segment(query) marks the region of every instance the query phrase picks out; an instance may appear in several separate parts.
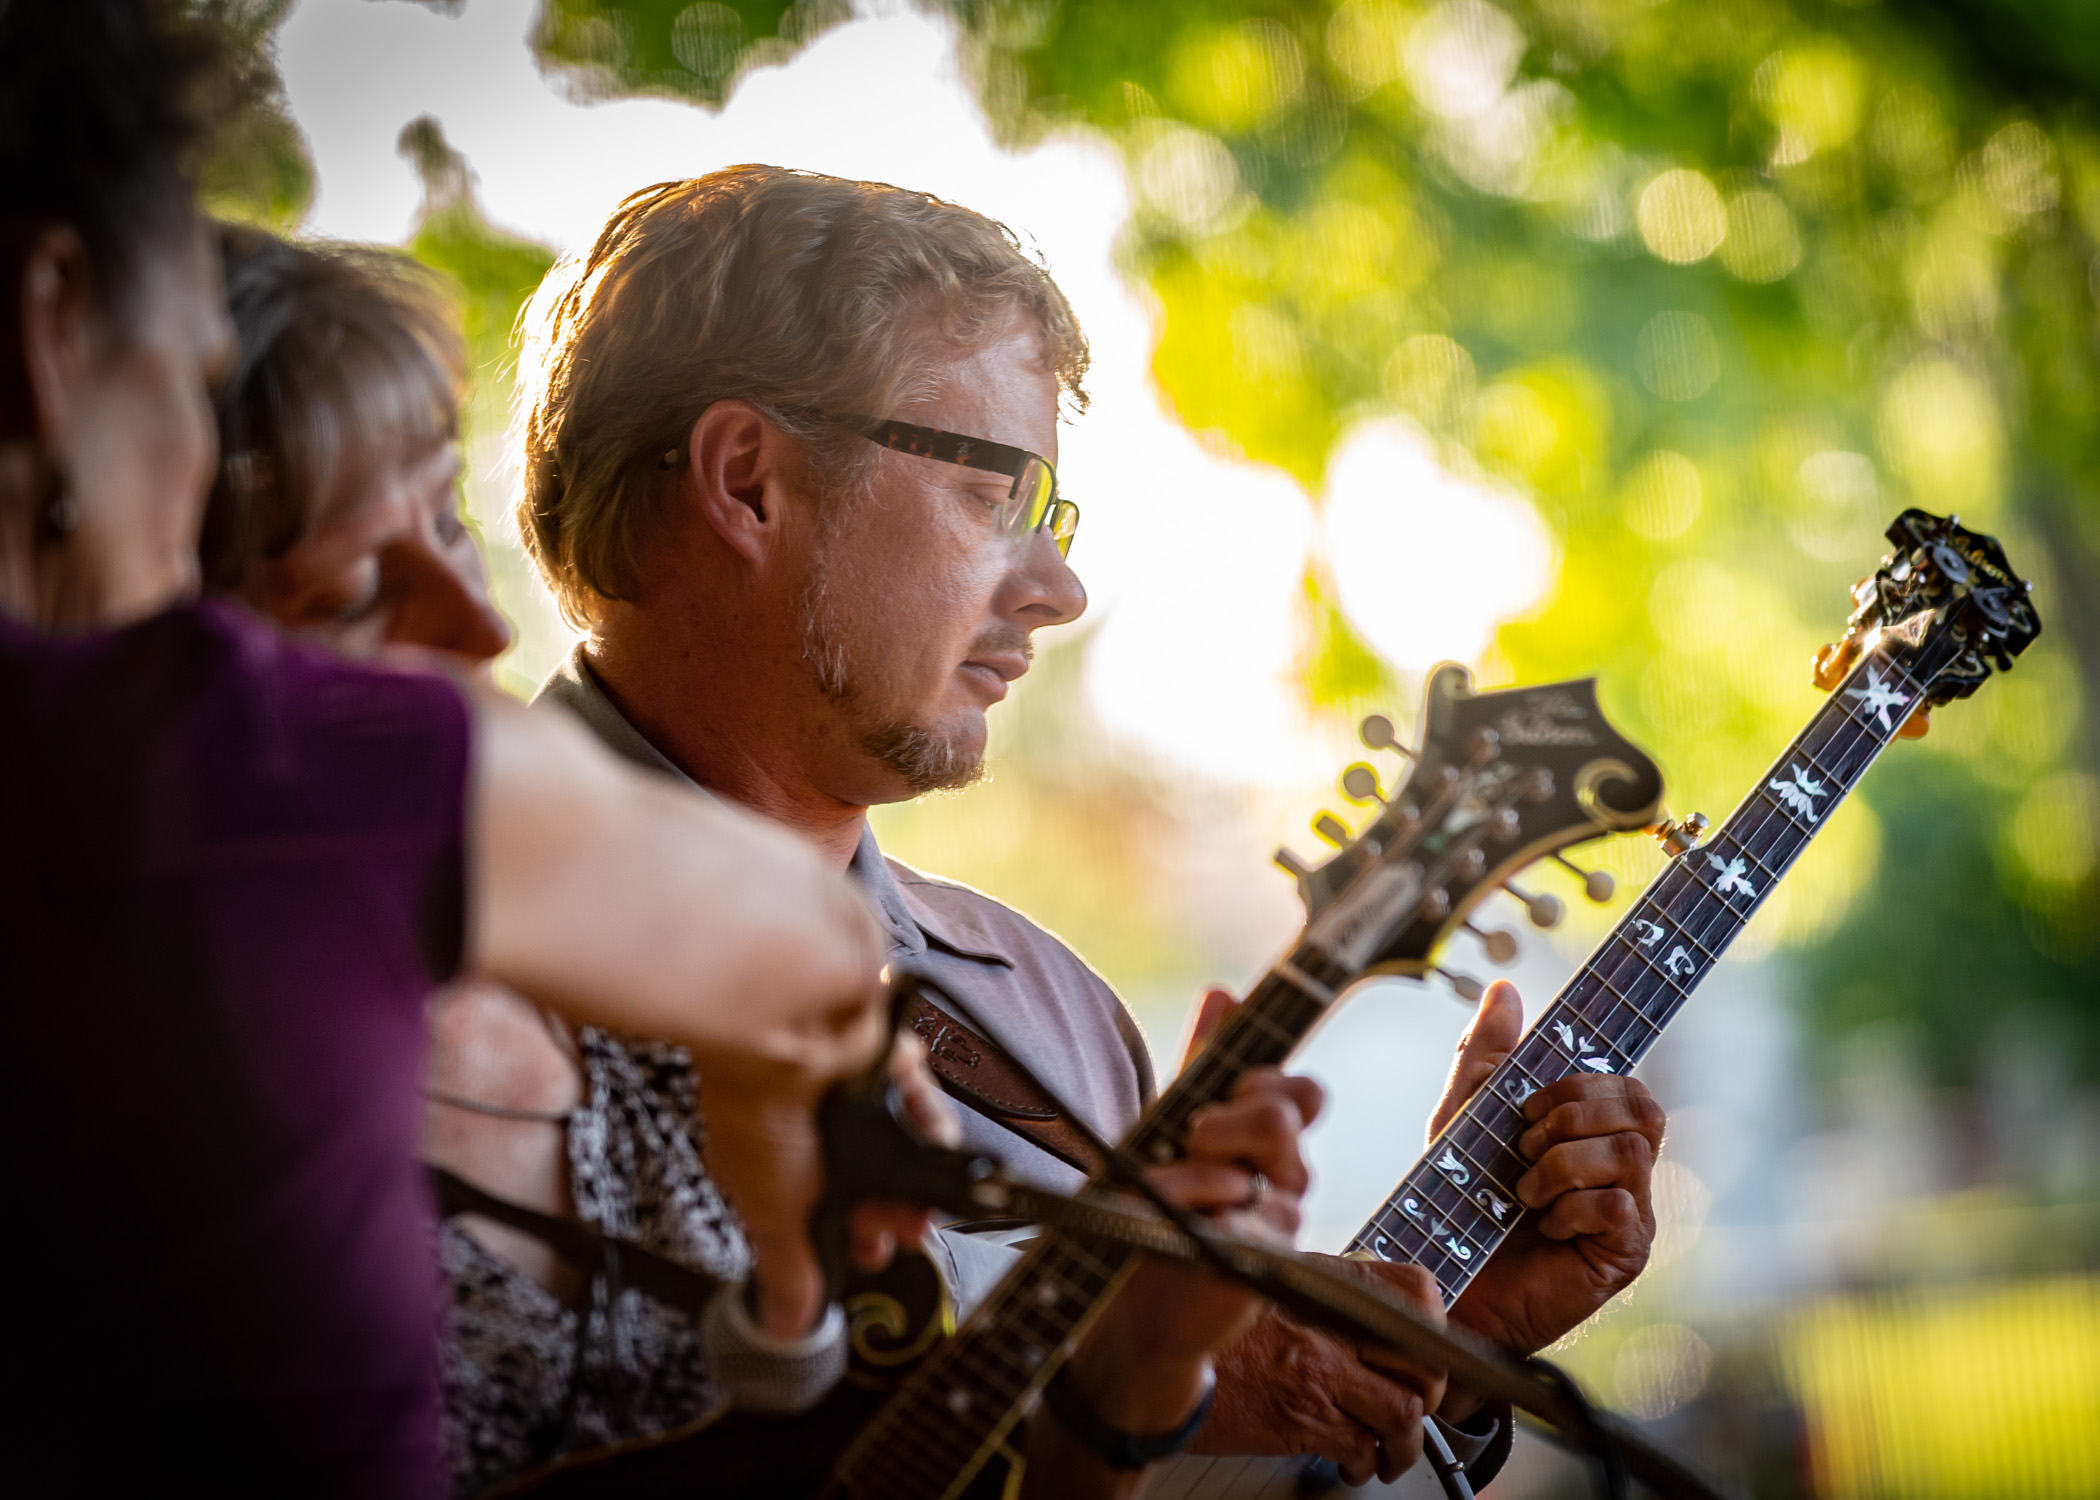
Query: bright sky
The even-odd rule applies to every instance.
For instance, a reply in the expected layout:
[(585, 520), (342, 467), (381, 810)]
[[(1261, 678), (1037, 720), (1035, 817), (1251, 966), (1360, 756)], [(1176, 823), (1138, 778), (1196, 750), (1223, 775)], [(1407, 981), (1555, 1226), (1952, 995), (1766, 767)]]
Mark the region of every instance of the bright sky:
[(1018, 156), (996, 147), (956, 67), (945, 26), (915, 13), (872, 17), (835, 30), (787, 66), (752, 74), (720, 115), (662, 100), (573, 105), (541, 77), (524, 42), (538, 0), (475, 0), (452, 18), (418, 4), (303, 0), (282, 30), (282, 73), (319, 171), (319, 194), (309, 229), (326, 237), (400, 241), (420, 200), (416, 176), (394, 147), (402, 125), (432, 114), (477, 173), (483, 206), (496, 222), (567, 251), (588, 244), (607, 213), (631, 189), (744, 161), (765, 161), (926, 189), (1001, 219), (1038, 247), (1077, 310), (1095, 351), (1092, 410), (1064, 434), (1060, 483), (1085, 512), (1073, 559), (1093, 595), (1089, 689), (1105, 725), (1151, 751), (1225, 780), (1301, 785), (1330, 775), (1335, 750), (1304, 723), (1290, 683), (1307, 551), (1326, 543), (1344, 607), (1372, 645), (1403, 668), (1478, 657), (1496, 620), (1526, 609), (1551, 583), (1552, 545), (1525, 501), (1482, 491), (1441, 471), (1420, 439), (1396, 423), (1358, 432), (1337, 457), (1321, 521), (1304, 490), (1276, 471), (1211, 454), (1165, 411), (1148, 375), (1153, 336), (1145, 301), (1115, 272), (1111, 250), (1128, 208), (1119, 163), (1102, 143), (1065, 137)]

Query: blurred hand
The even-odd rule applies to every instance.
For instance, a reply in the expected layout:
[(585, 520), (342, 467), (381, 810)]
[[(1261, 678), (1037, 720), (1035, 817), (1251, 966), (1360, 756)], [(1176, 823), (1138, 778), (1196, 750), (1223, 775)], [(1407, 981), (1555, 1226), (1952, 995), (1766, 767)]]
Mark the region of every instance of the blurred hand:
[[(929, 1070), (923, 1043), (914, 1033), (902, 1032), (897, 1036), (890, 1060), (891, 1079), (896, 1088), (905, 1123), (923, 1140), (952, 1149), (962, 1145), (962, 1127), (954, 1106)], [(899, 1246), (920, 1247), (934, 1219), (930, 1211), (906, 1205), (869, 1202), (857, 1205), (848, 1220), (848, 1251), (853, 1264), (867, 1271), (878, 1271), (887, 1265)]]
[[(1637, 1277), (1647, 1262), (1656, 1229), (1651, 1200), (1651, 1173), (1664, 1138), (1665, 1115), (1641, 1081), (1582, 1073), (1541, 1088), (1525, 1102), (1524, 1115), (1533, 1123), (1518, 1142), (1518, 1152), (1533, 1165), (1514, 1186), (1517, 1198), (1529, 1210), (1450, 1310), (1449, 1319), (1521, 1354), (1543, 1349), (1593, 1314)], [(1498, 981), (1485, 996), (1472, 1026), (1461, 1040), (1446, 1091), (1429, 1125), (1434, 1137), (1515, 1047), (1522, 1033), (1522, 1004), (1513, 985)], [(1479, 1399), (1454, 1384), (1441, 1411), (1448, 1420), (1462, 1420), (1478, 1408)]]
[[(760, 1324), (779, 1337), (794, 1337), (814, 1326), (825, 1305), (824, 1277), (810, 1232), (810, 1218), (823, 1189), (822, 1152), (814, 1111), (825, 1090), (843, 1078), (860, 1074), (873, 1062), (885, 1033), (887, 1009), (878, 993), (853, 1013), (837, 1012), (812, 1038), (811, 1058), (786, 1058), (755, 1051), (696, 1054), (706, 1135), (704, 1153), (708, 1170), (736, 1209), (752, 1249)], [(870, 1205), (854, 1217), (848, 1243), (856, 1258), (885, 1259), (900, 1237), (919, 1238), (926, 1216)], [(892, 1065), (905, 1075), (924, 1070), (923, 1055), (900, 1041)]]

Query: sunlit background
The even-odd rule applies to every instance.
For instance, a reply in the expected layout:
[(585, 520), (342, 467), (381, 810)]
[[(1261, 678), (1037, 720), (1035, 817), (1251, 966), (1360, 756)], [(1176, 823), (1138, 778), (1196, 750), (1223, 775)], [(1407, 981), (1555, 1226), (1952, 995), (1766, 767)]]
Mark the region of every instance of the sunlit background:
[[(2075, 1), (1347, 0), (985, 0), (692, 4), (676, 0), (256, 0), (253, 30), (282, 75), (284, 123), (257, 131), (212, 170), (218, 206), (310, 235), (401, 244), (455, 278), (477, 357), (468, 495), (518, 639), (501, 672), (527, 691), (571, 642), (516, 546), (504, 436), (511, 318), (552, 258), (584, 246), (627, 191), (737, 162), (766, 161), (927, 189), (1007, 222), (1056, 274), (1093, 341), (1092, 409), (1062, 433), (1061, 479), (1087, 516), (1072, 557), (1094, 600), (997, 716), (987, 785), (876, 814), (889, 853), (994, 892), (1063, 934), (1122, 990), (1171, 1069), (1190, 996), (1206, 981), (1243, 986), (1289, 941), (1300, 915), (1273, 848), (1319, 849), (1309, 830), (1368, 710), (1410, 722), (1424, 669), (1456, 658), (1490, 684), (1596, 673), (1613, 719), (1664, 763), (1674, 810), (1724, 815), (1818, 701), (1805, 671), (1901, 506), (1920, 503), (1996, 533), (2032, 579), (2049, 630), (2017, 669), (1895, 751), (1829, 827), (1643, 1069), (1672, 1112), (1654, 1267), (1561, 1353), (1594, 1393), (1757, 1495), (2072, 1496), (2100, 1492), (2100, 779), (2084, 704), (2100, 677), (2099, 141), (2087, 103), (2100, 83), (2100, 22)], [(1337, 1248), (1412, 1162), (1465, 1011), (1442, 982), (1367, 985), (1303, 1054), (1334, 1097), (1317, 1130), (1308, 1244)], [(1567, 929), (1528, 936), (1514, 972), (1535, 1011), (1661, 859), (1645, 839), (1590, 850), (1621, 884), (1605, 909), (1556, 868), (1532, 877), (1574, 907)], [(1577, 1494), (1581, 1470), (1528, 1439), (1493, 1494)], [(1446, 957), (1462, 973), (1491, 972), (1470, 937)], [(1502, 900), (1482, 925), (1523, 928), (1521, 908)]]

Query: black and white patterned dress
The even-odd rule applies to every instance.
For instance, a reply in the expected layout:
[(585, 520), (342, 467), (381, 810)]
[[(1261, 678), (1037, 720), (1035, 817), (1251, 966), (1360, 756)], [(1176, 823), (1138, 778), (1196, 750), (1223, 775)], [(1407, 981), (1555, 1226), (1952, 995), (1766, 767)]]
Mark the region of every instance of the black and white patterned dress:
[[(578, 1450), (668, 1431), (703, 1416), (723, 1399), (708, 1374), (694, 1321), (630, 1288), (610, 1297), (603, 1278), (595, 1279), (580, 1314), (448, 1220), (441, 1228), (440, 1256), (449, 1283), (448, 1334), (443, 1351), (449, 1448), (456, 1496), (470, 1496), (535, 1464)], [(693, 1070), (683, 1048), (624, 1040), (588, 1027), (576, 1035), (585, 1099), (566, 1121), (567, 1147), (576, 1212), (581, 1221), (732, 1281), (747, 1276), (750, 1256), (741, 1228), (701, 1165)]]

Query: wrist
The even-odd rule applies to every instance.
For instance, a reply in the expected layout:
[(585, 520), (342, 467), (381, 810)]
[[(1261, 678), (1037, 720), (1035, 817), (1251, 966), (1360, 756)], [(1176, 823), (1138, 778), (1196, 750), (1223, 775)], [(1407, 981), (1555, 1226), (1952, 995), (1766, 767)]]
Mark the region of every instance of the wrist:
[(1127, 1412), (1106, 1415), (1080, 1390), (1068, 1365), (1055, 1375), (1043, 1392), (1043, 1404), (1053, 1420), (1081, 1447), (1113, 1471), (1134, 1471), (1187, 1449), (1210, 1415), (1216, 1387), (1207, 1374), (1192, 1407), (1177, 1421), (1165, 1428), (1126, 1426)]
[(810, 1333), (826, 1310), (824, 1278), (814, 1256), (806, 1248), (762, 1250), (755, 1246), (753, 1268), (743, 1292), (743, 1302), (756, 1327), (774, 1339), (796, 1339)]

